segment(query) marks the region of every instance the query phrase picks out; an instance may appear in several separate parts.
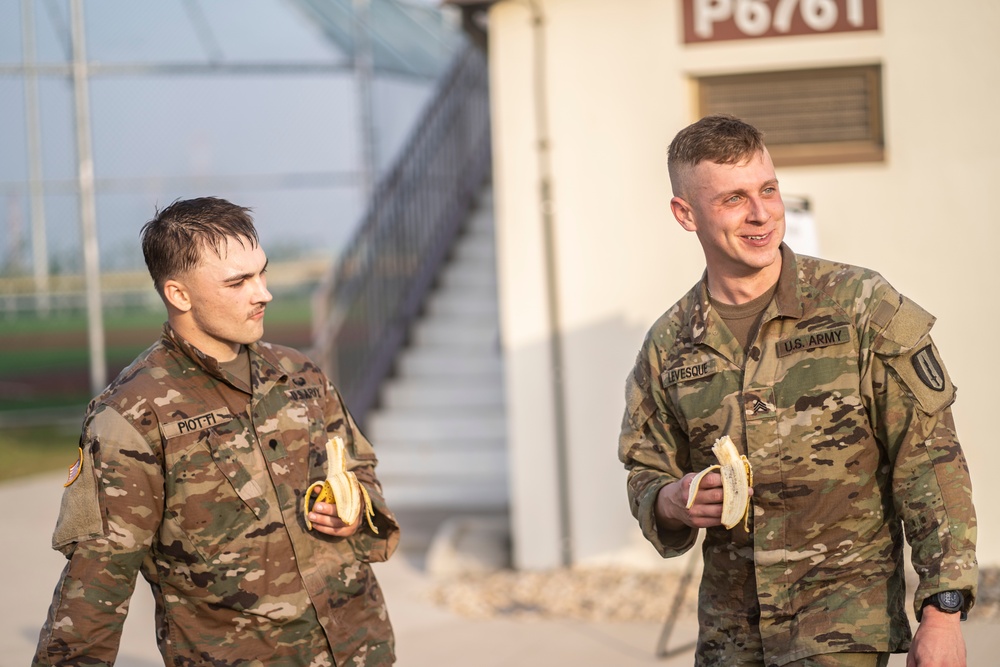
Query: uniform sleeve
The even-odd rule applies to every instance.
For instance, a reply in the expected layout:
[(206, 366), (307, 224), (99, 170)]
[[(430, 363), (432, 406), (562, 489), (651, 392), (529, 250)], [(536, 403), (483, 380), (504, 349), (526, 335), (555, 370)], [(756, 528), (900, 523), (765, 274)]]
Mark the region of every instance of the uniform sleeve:
[(654, 353), (647, 342), (627, 379), (625, 393), (626, 404), (619, 440), (618, 456), (627, 470), (627, 491), (630, 510), (638, 522), (643, 535), (663, 557), (676, 557), (688, 551), (696, 541), (698, 531), (694, 528), (678, 531), (665, 532), (658, 529), (654, 511), (657, 495), (662, 487), (683, 477), (689, 467), (687, 441), (682, 431), (664, 407), (663, 398), (655, 393), (658, 386), (651, 381), (654, 375), (648, 356)]
[(63, 553), (68, 559), (55, 590), (47, 618), (40, 635), (33, 665), (112, 665), (116, 658), (122, 629), (138, 573), (162, 518), (163, 494), (162, 469), (150, 446), (123, 417), (113, 410), (99, 407), (85, 427), (81, 442), (81, 464), (79, 474), (64, 490), (61, 508), (53, 538), (53, 547)]
[(373, 522), (378, 531), (377, 535), (372, 532), (366, 521), (362, 521), (361, 527), (350, 539), (358, 559), (367, 562), (381, 562), (387, 560), (395, 550), (399, 541), (399, 524), (385, 501), (381, 484), (376, 475), (377, 458), (374, 448), (354, 421), (336, 388), (330, 383), (328, 388), (331, 393), (336, 414), (332, 421), (339, 421), (345, 417), (349, 438), (347, 444), (349, 456), (348, 468), (354, 472), (367, 491), (375, 513)]
[(896, 308), (884, 328), (874, 339), (871, 372), (875, 408), (874, 423), (880, 440), (886, 445), (892, 472), (891, 483), (895, 511), (902, 520), (906, 537), (912, 548), (912, 565), (920, 580), (914, 596), (915, 611), (919, 619), (921, 602), (936, 592), (952, 589), (964, 591), (970, 608), (975, 600), (978, 578), (976, 554), (977, 525), (968, 466), (957, 437), (951, 409), (956, 392), (930, 336), (934, 318), (907, 298), (898, 296), (889, 303)]

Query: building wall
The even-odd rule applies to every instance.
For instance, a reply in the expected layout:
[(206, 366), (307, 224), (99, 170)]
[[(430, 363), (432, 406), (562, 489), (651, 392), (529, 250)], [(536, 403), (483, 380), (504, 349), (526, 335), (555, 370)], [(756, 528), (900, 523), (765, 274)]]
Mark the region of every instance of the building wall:
[[(990, 305), (1000, 216), (993, 200), (1000, 140), (994, 121), (1000, 102), (999, 4), (986, 0), (952, 2), (879, 0), (879, 31), (733, 41), (684, 46), (679, 0), (540, 0), (532, 4), (510, 0), (494, 4), (489, 16), (501, 305), (509, 412), (515, 558), (521, 568), (553, 567), (567, 552), (574, 563), (653, 559), (653, 549), (643, 544), (627, 508), (623, 471), (616, 454), (625, 379), (648, 325), (700, 277), (705, 262), (695, 236), (683, 231), (670, 215), (665, 150), (674, 133), (697, 118), (690, 79), (701, 75), (881, 63), (887, 159), (878, 163), (778, 168), (783, 194), (810, 198), (822, 256), (877, 269), (898, 288), (939, 317), (933, 334), (960, 394), (954, 411), (972, 471), (980, 522), (980, 562), (1000, 565), (1000, 516), (990, 471), (1000, 463), (1000, 449), (992, 446), (994, 388), (1000, 367), (988, 344), (1000, 320)], [(539, 184), (551, 175), (552, 262), (548, 263)], [(557, 384), (564, 399), (566, 490), (560, 490), (559, 410)], [(541, 50), (533, 32), (531, 4), (543, 13)], [(553, 370), (553, 357), (561, 354), (562, 366)]]

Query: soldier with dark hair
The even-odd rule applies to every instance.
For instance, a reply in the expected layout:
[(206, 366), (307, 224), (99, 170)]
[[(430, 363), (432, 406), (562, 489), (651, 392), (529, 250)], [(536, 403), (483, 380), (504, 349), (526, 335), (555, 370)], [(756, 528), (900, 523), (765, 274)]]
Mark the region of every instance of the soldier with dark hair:
[[(959, 622), (974, 604), (977, 584), (976, 525), (968, 467), (956, 436), (951, 410), (956, 392), (929, 333), (935, 319), (871, 270), (799, 255), (784, 244), (784, 207), (771, 158), (759, 130), (733, 116), (708, 116), (681, 131), (669, 146), (668, 165), (673, 192), (670, 207), (682, 229), (696, 233), (707, 260), (702, 279), (650, 328), (628, 380), (619, 454), (628, 472), (628, 499), (644, 535), (665, 558), (686, 553), (705, 528), (696, 666), (885, 666), (891, 653), (909, 651), (908, 666), (965, 665), (965, 649)], [(748, 522), (726, 529), (721, 522), (724, 494), (721, 474), (708, 473), (689, 499), (694, 474), (716, 463), (711, 446), (728, 435), (751, 464), (753, 483)], [(912, 563), (918, 577), (913, 606), (920, 624), (913, 638), (905, 612), (904, 537), (912, 547)]]
[[(67, 479), (52, 545), (68, 557), (36, 649), (34, 665), (113, 665), (136, 576), (141, 573), (151, 586), (156, 604), (156, 639), (166, 665), (391, 665), (394, 661), (393, 634), (382, 595), (369, 563), (387, 559), (399, 543), (398, 524), (386, 505), (375, 472), (376, 458), (371, 444), (358, 429), (333, 385), (309, 359), (295, 350), (261, 342), (265, 308), (272, 298), (266, 286), (267, 261), (248, 209), (214, 197), (171, 203), (142, 228), (142, 245), (146, 263), (169, 314), (160, 339), (125, 369), (87, 409), (78, 458)], [(328, 443), (340, 439), (346, 451), (346, 464), (364, 488), (369, 506), (350, 524), (339, 518), (334, 503), (318, 502), (305, 514), (304, 499), (311, 485), (328, 477)], [(370, 511), (374, 516), (369, 524), (360, 517)]]

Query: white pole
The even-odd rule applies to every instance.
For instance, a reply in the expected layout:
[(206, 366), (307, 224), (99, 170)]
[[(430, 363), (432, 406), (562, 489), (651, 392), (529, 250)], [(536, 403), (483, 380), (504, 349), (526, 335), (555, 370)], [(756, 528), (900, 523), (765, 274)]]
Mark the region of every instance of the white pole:
[(107, 382), (100, 284), (99, 252), (98, 248), (93, 159), (91, 145), (87, 65), (84, 39), (85, 35), (82, 5), (82, 0), (70, 0), (72, 28), (73, 77), (76, 117), (76, 133), (79, 198), (86, 292), (91, 391), (95, 394), (101, 393)]
[(362, 207), (369, 207), (376, 180), (376, 157), (372, 91), (372, 84), (374, 65), (374, 58), (371, 33), (372, 29), (369, 7), (369, 0), (353, 0), (354, 19), (353, 23), (355, 80), (356, 82), (358, 118), (361, 140)]
[(33, 11), (33, 0), (22, 0), (22, 8), (23, 58), (25, 67), (24, 86), (27, 133), (30, 200), (30, 214), (32, 234), (33, 270), (37, 312), (42, 315), (47, 315), (49, 311), (49, 266), (46, 236), (41, 141), (36, 63), (34, 18)]

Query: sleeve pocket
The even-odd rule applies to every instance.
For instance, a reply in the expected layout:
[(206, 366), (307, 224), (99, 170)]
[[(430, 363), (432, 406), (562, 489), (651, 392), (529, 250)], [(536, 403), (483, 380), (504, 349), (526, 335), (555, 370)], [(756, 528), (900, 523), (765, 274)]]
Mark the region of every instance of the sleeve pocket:
[(934, 414), (954, 402), (955, 388), (941, 360), (937, 349), (929, 335), (936, 318), (908, 298), (902, 297), (898, 308), (874, 343), (873, 350), (892, 371), (904, 389), (914, 400), (922, 411), (928, 414)]

